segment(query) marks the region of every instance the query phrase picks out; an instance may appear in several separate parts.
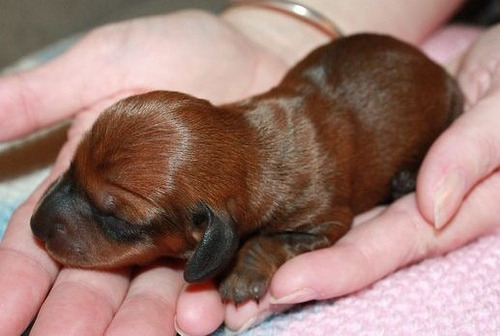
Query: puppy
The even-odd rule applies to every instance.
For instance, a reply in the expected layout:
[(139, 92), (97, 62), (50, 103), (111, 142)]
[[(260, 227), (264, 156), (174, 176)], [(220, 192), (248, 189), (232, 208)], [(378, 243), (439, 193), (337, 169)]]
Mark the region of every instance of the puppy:
[(425, 153), (436, 138), (462, 111), (462, 96), (455, 82), (438, 66), (413, 47), (386, 36), (360, 34), (335, 41), (314, 51), (290, 71), (279, 85), (266, 93), (233, 104), (216, 107), (205, 101), (182, 93), (161, 91), (130, 97), (112, 106), (101, 115), (79, 145), (69, 168), (45, 193), (31, 220), (32, 232), (41, 240), (52, 257), (67, 266), (107, 268), (146, 263), (164, 256), (187, 259), (184, 277), (190, 283), (215, 277), (219, 279), (221, 297), (236, 302), (263, 297), (272, 276), (280, 265), (296, 255), (332, 245), (348, 231), (355, 215), (391, 198), (391, 194), (407, 193)]

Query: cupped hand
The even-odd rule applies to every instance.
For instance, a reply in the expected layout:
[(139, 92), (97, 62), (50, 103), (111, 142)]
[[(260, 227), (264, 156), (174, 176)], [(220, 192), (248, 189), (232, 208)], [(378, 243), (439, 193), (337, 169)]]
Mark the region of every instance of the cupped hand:
[(200, 11), (191, 10), (170, 15), (136, 19), (94, 29), (67, 52), (53, 61), (32, 71), (8, 76), (0, 80), (0, 142), (15, 138), (69, 117), (85, 109), (91, 109), (102, 100), (113, 101), (131, 94), (160, 89), (177, 90), (211, 100), (216, 103), (232, 101), (261, 91), (274, 84), (286, 69), (282, 61), (249, 41), (218, 18)]
[[(434, 144), (424, 162), (418, 179), (417, 192), (406, 196), (387, 207), (375, 209), (356, 218), (355, 225), (350, 232), (332, 247), (301, 255), (285, 263), (276, 273), (270, 285), (270, 292), (260, 304), (249, 302), (236, 308), (233, 304), (227, 306), (225, 319), (227, 327), (233, 330), (242, 330), (260, 321), (276, 310), (283, 309), (291, 304), (340, 296), (354, 292), (369, 285), (408, 264), (453, 250), (484, 235), (500, 232), (500, 222), (497, 212), (497, 205), (500, 199), (500, 133), (497, 129), (500, 124), (500, 25), (486, 33), (472, 45), (462, 60), (457, 77), (467, 100), (465, 112)], [(200, 297), (192, 297), (185, 301), (190, 305), (201, 302)], [(181, 295), (178, 310), (185, 304)]]
[[(161, 335), (173, 334), (177, 298), (183, 289), (182, 272), (169, 265), (161, 264), (138, 270), (126, 269), (114, 272), (101, 272), (88, 270), (62, 269), (51, 259), (33, 237), (29, 227), (30, 218), (37, 201), (50, 182), (66, 169), (80, 138), (103, 109), (119, 99), (132, 94), (155, 89), (178, 90), (221, 103), (239, 99), (266, 89), (279, 81), (287, 66), (279, 59), (252, 43), (215, 16), (196, 11), (188, 11), (168, 15), (128, 21), (99, 28), (88, 34), (66, 53), (49, 63), (29, 72), (11, 75), (0, 79), (0, 141), (14, 139), (64, 119), (74, 118), (67, 141), (60, 153), (50, 176), (13, 215), (0, 246), (0, 334), (19, 335), (38, 313), (32, 335), (102, 335), (106, 332), (111, 335)], [(216, 292), (200, 286), (198, 290), (206, 292), (205, 301), (214, 305), (190, 327), (192, 332), (209, 333), (222, 322), (224, 311)], [(187, 307), (178, 313), (188, 317), (197, 311)], [(194, 290), (192, 286), (182, 294), (188, 298)]]

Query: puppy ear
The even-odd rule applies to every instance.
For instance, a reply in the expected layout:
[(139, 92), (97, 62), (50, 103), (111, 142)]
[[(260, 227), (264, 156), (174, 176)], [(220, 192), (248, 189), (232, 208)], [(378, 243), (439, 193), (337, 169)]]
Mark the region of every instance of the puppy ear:
[(237, 249), (239, 241), (231, 220), (214, 215), (211, 209), (203, 203), (203, 207), (206, 212), (206, 228), (203, 237), (191, 257), (188, 261), (184, 273), (184, 279), (188, 282), (198, 282), (215, 276), (227, 267), (231, 261)]

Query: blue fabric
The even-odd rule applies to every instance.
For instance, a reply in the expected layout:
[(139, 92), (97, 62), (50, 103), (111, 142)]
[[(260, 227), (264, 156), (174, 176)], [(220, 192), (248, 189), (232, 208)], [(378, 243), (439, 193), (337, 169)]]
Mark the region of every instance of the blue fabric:
[(22, 201), (23, 200), (19, 198), (17, 199), (7, 201), (9, 202), (4, 202), (0, 203), (0, 237), (3, 237), (7, 224), (13, 212)]
[(0, 237), (2, 237), (9, 221), (14, 211), (22, 202), (26, 200), (29, 196), (48, 174), (49, 170), (48, 168), (46, 169), (38, 170), (26, 175), (24, 175), (15, 179), (4, 181), (0, 183)]

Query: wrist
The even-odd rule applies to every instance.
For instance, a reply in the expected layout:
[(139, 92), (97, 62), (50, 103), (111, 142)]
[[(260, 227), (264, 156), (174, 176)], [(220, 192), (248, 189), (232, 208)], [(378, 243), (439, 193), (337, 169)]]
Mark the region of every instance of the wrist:
[(258, 45), (281, 59), (289, 66), (294, 64), (315, 48), (330, 41), (332, 37), (310, 24), (290, 15), (273, 10), (256, 6), (235, 6), (227, 8), (221, 15), (221, 18), (227, 22), (247, 38)]
[[(406, 41), (415, 44), (420, 42), (448, 18), (464, 0), (382, 0), (378, 1), (366, 0), (334, 1), (326, 0), (297, 0), (297, 2), (322, 14), (337, 26), (341, 32), (347, 35), (360, 32), (369, 32), (389, 34)], [(289, 65), (294, 64), (313, 49), (330, 41), (329, 37), (315, 27), (294, 17), (265, 8), (250, 6), (234, 6), (229, 8), (222, 14), (222, 18), (245, 36), (265, 49), (279, 57)]]

